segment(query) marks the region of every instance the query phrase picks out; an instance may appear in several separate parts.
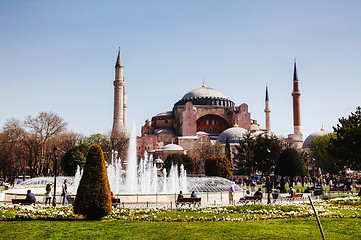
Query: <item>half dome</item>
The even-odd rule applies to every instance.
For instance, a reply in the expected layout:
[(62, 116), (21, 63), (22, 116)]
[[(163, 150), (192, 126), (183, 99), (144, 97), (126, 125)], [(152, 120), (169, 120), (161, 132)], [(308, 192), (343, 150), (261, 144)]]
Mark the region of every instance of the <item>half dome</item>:
[(238, 127), (231, 127), (233, 128), (229, 128), (224, 131), (218, 136), (217, 140), (223, 144), (225, 144), (228, 137), (230, 143), (238, 143), (240, 139), (242, 139), (244, 134), (248, 132), (246, 129)]
[(319, 130), (321, 131), (317, 131), (310, 134), (305, 140), (303, 144), (302, 148), (309, 148), (309, 144), (314, 138), (326, 135), (332, 132), (326, 131), (323, 129)]
[(171, 151), (169, 150), (175, 151), (173, 150), (178, 151), (184, 151), (184, 149), (180, 146), (176, 144), (168, 144), (164, 146), (160, 149), (162, 150), (166, 150)]

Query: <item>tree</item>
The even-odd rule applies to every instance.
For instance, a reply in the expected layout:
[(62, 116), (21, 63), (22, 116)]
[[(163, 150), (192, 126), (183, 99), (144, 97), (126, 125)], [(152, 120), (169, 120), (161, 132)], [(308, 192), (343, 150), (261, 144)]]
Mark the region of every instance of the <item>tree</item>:
[(230, 145), (229, 138), (226, 139), (225, 150), (225, 157), (231, 161), (232, 162), (231, 150)]
[(274, 135), (268, 135), (264, 134), (266, 135), (259, 135), (255, 138), (254, 149), (254, 164), (255, 162), (254, 168), (259, 171), (268, 176), (272, 172), (274, 171), (276, 162), (280, 155), (283, 149), (282, 141), (276, 136)]
[(178, 171), (180, 167), (183, 163), (184, 169), (188, 172), (193, 172), (194, 170), (194, 163), (192, 158), (185, 154), (173, 153), (174, 154), (170, 154), (166, 159), (164, 163), (164, 168), (168, 170), (167, 171), (168, 173), (172, 165), (178, 165)]
[(197, 167), (196, 172), (202, 174), (204, 171), (204, 165), (207, 157), (213, 157), (220, 156), (224, 157), (225, 156), (224, 151), (224, 146), (219, 142), (218, 141), (214, 142), (208, 140), (204, 142), (203, 141), (196, 143), (193, 147), (194, 156), (195, 156), (194, 160), (196, 167)]
[(19, 120), (15, 119), (11, 119), (6, 121), (3, 128), (3, 132), (0, 133), (0, 171), (4, 181), (11, 181), (21, 174), (25, 175), (24, 174), (25, 169), (25, 165), (22, 160), (22, 155), (24, 148), (22, 140), (24, 134), (24, 130), (22, 125)]
[(95, 144), (90, 147), (87, 157), (84, 169), (83, 175), (79, 184), (75, 200), (73, 209), (75, 214), (80, 214), (84, 215), (87, 219), (100, 219), (105, 216), (106, 216), (111, 212), (112, 204), (111, 193), (105, 163), (103, 152), (100, 146)]
[(211, 157), (206, 159), (206, 162), (204, 167), (205, 169), (205, 174), (208, 176), (219, 176), (221, 177), (228, 178), (231, 176), (232, 172), (232, 166), (231, 161), (224, 157), (218, 156), (220, 157)]
[(330, 151), (334, 156), (342, 162), (344, 166), (357, 170), (361, 169), (361, 107), (359, 106), (354, 113), (352, 113), (346, 118), (343, 117), (339, 119), (339, 124), (335, 127), (333, 127), (336, 137), (331, 140), (332, 147)]
[(286, 148), (280, 155), (279, 159), (276, 163), (275, 174), (282, 176), (288, 176), (290, 180), (290, 186), (293, 186), (293, 178), (297, 176), (305, 176), (306, 172), (305, 166), (304, 163), (301, 158), (299, 153), (295, 149), (291, 148)]
[(52, 158), (46, 157), (47, 144), (50, 139), (62, 133), (66, 130), (67, 123), (63, 121), (61, 117), (54, 113), (50, 112), (41, 112), (35, 117), (27, 116), (24, 122), (24, 126), (28, 129), (27, 135), (24, 140), (29, 153), (27, 157), (27, 162), (29, 165), (31, 177), (34, 177), (34, 175), (48, 175), (49, 171), (50, 161), (52, 161)]
[(61, 165), (64, 173), (68, 176), (74, 176), (76, 172), (77, 168), (77, 166), (80, 166), (80, 168), (84, 168), (88, 151), (88, 147), (85, 145), (81, 145), (79, 146), (75, 146), (73, 147), (65, 153), (61, 159)]
[(331, 141), (331, 140), (336, 138), (336, 134), (332, 133), (329, 134), (317, 137), (311, 140), (310, 144), (309, 142), (310, 157), (315, 159), (315, 165), (318, 166), (324, 171), (331, 174), (338, 174), (342, 169), (343, 171), (343, 165), (341, 161), (334, 157), (330, 152), (332, 148)]
[(251, 132), (247, 132), (247, 133), (243, 135), (243, 138), (239, 140), (239, 145), (234, 146), (236, 150), (234, 153), (234, 160), (236, 163), (239, 173), (249, 175), (254, 174), (257, 168), (254, 157), (255, 139)]
[(107, 148), (106, 152), (108, 153), (108, 159), (110, 159), (109, 153), (111, 153), (111, 150), (114, 150), (118, 152), (118, 157), (120, 157), (120, 159), (124, 161), (126, 159), (128, 150), (129, 140), (129, 139), (124, 132), (124, 134), (116, 135), (111, 136), (111, 135), (110, 131), (106, 137), (108, 139), (110, 139), (110, 147), (109, 151)]

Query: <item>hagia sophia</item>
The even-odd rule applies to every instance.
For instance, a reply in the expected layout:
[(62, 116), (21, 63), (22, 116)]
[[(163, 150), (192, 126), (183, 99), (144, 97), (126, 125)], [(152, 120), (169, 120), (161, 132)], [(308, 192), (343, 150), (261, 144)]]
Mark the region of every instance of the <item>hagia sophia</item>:
[[(228, 98), (220, 91), (206, 86), (203, 80), (203, 85), (186, 93), (180, 100), (175, 103), (173, 109), (156, 115), (146, 120), (141, 130), (141, 136), (137, 138), (137, 154), (140, 159), (145, 153), (153, 155), (153, 159), (165, 160), (167, 156), (173, 153), (177, 153), (193, 155), (193, 146), (198, 142), (209, 140), (213, 142), (217, 140), (223, 144), (225, 144), (227, 137), (231, 144), (237, 144), (239, 139), (248, 131), (255, 134), (271, 134), (270, 105), (267, 85), (266, 87), (265, 102), (265, 113), (266, 125), (263, 129), (251, 116), (246, 103), (238, 105)], [(124, 68), (120, 50), (119, 48), (115, 69), (114, 94), (114, 119), (113, 123), (112, 134), (126, 133), (127, 128), (126, 119), (127, 109), (125, 83), (123, 73)], [(314, 138), (329, 133), (323, 129), (308, 136), (304, 143), (301, 128), (300, 97), (299, 81), (297, 73), (296, 60), (294, 62), (293, 87), (292, 95), (293, 103), (293, 120), (294, 132), (288, 135), (287, 141), (294, 147), (300, 149), (303, 147), (308, 149), (308, 144)]]

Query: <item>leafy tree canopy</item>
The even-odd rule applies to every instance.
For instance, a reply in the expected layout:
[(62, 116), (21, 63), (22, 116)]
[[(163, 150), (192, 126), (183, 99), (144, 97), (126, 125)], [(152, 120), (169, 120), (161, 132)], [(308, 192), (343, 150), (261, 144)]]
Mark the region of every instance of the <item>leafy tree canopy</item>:
[(217, 157), (211, 157), (206, 159), (205, 168), (205, 174), (208, 176), (219, 176), (221, 177), (228, 178), (231, 176), (232, 172), (232, 165), (231, 161), (224, 157), (219, 157), (221, 156)]
[(61, 165), (63, 169), (65, 175), (70, 176), (74, 176), (78, 165), (81, 167), (79, 168), (84, 168), (85, 163), (86, 161), (86, 157), (88, 153), (88, 149), (90, 149), (85, 145), (81, 145), (79, 146), (75, 146), (73, 147), (65, 153), (61, 160)]
[(345, 166), (352, 168), (356, 170), (361, 170), (361, 108), (360, 106), (356, 109), (355, 113), (351, 113), (347, 118), (340, 118), (337, 126), (333, 128), (336, 134), (335, 138), (331, 140), (332, 147), (330, 152), (343, 162)]
[(239, 140), (239, 145), (234, 146), (236, 150), (234, 153), (234, 160), (238, 169), (240, 174), (244, 174), (249, 175), (254, 173), (256, 169), (256, 166), (254, 156), (255, 143), (256, 143), (255, 139), (252, 133), (248, 132)]
[(311, 140), (310, 144), (309, 142), (310, 157), (315, 159), (315, 165), (319, 166), (322, 170), (328, 173), (333, 174), (337, 174), (341, 171), (343, 170), (343, 165), (341, 161), (336, 158), (335, 157), (335, 156), (330, 153), (332, 147), (331, 143), (331, 139), (335, 139), (336, 135), (337, 134), (331, 133), (326, 135), (317, 137)]
[(276, 163), (275, 174), (282, 176), (289, 176), (291, 180), (292, 178), (296, 176), (305, 176), (306, 174), (306, 169), (303, 161), (301, 158), (299, 153), (295, 149), (291, 148), (286, 148), (280, 155), (279, 159)]
[(184, 169), (188, 172), (193, 172), (194, 170), (194, 163), (192, 158), (185, 154), (173, 153), (174, 154), (170, 154), (166, 159), (164, 163), (164, 167), (168, 173), (172, 165), (178, 165), (178, 169), (183, 163)]
[(283, 149), (282, 141), (276, 136), (274, 135), (258, 135), (255, 140), (254, 149), (254, 166), (257, 170), (262, 172), (263, 174), (268, 175), (272, 172), (274, 171), (276, 162), (280, 155)]

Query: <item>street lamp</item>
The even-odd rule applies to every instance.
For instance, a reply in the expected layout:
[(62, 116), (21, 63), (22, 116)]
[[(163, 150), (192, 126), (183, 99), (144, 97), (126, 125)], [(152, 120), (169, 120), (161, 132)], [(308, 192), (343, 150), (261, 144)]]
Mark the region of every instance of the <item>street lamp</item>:
[(54, 188), (53, 203), (54, 208), (56, 205), (56, 185), (57, 169), (57, 153), (59, 150), (59, 149), (56, 145), (53, 149), (54, 153)]
[[(271, 204), (271, 199), (270, 194), (272, 186), (270, 175), (270, 169), (268, 172), (268, 176), (266, 181), (267, 197), (267, 204)], [(267, 147), (266, 149), (268, 154), (267, 154), (268, 156), (271, 152)], [(267, 159), (269, 162), (269, 157)]]

